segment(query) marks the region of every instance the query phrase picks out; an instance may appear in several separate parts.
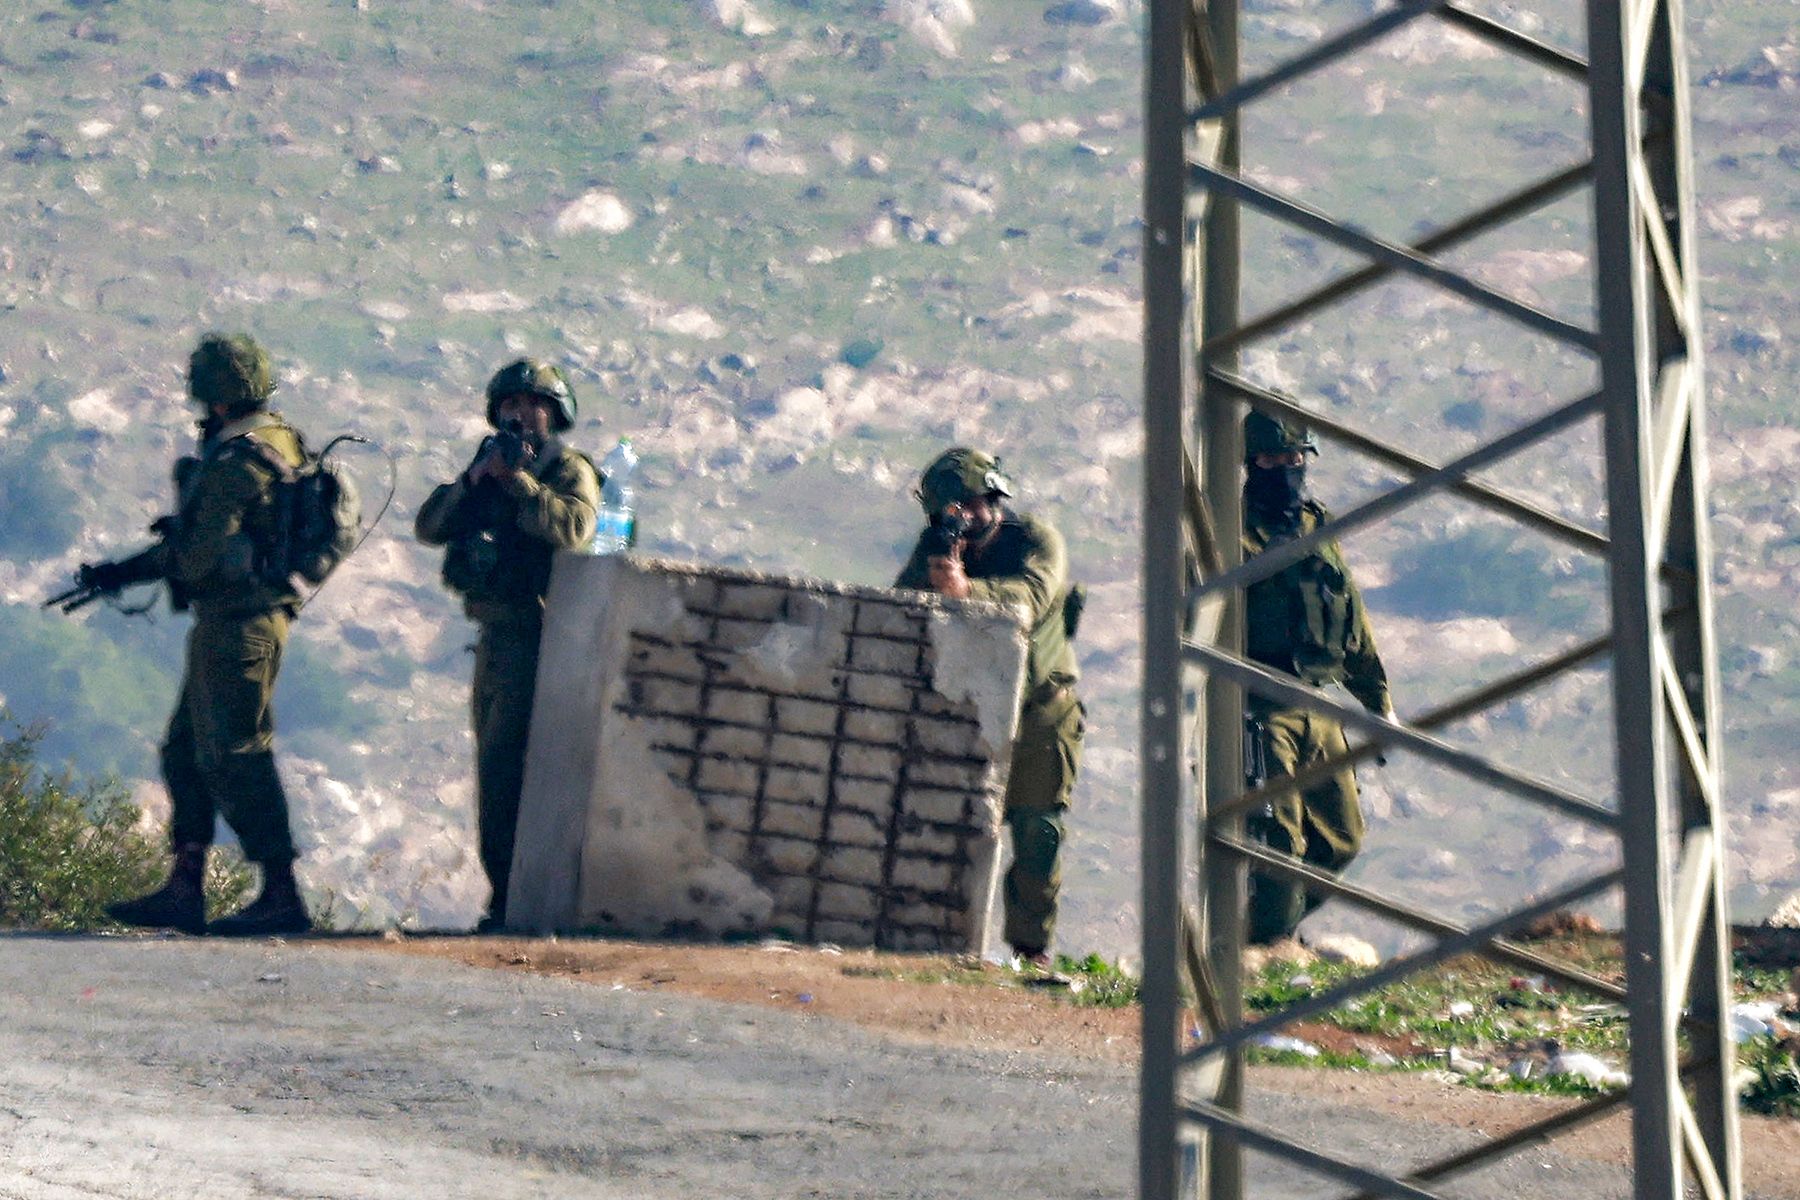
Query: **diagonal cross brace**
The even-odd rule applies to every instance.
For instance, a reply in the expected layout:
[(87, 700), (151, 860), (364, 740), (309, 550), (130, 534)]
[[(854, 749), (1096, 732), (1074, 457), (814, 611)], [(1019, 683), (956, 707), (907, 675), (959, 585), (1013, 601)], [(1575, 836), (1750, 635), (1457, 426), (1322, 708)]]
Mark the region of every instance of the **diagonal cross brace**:
[(1290, 60), (1209, 100), (1190, 114), (1190, 121), (1196, 123), (1225, 116), (1283, 84), (1323, 68), (1400, 27), (1445, 5), (1449, 0), (1403, 0), (1398, 5), (1336, 36), (1325, 40)]
[(1302, 535), (1269, 548), (1237, 566), (1203, 581), (1196, 590), (1199, 597), (1233, 588), (1248, 587), (1269, 578), (1338, 537), (1381, 520), (1435, 492), (1451, 487), (1471, 474), (1489, 466), (1594, 414), (1601, 408), (1602, 396), (1596, 393), (1571, 402), (1506, 435), (1374, 499)]
[(1198, 162), (1189, 164), (1189, 175), (1195, 186), (1223, 192), (1259, 211), (1363, 256), (1421, 278), (1486, 309), (1590, 352), (1599, 349), (1599, 335), (1507, 296), (1397, 244), (1343, 224), (1310, 207), (1278, 195), (1229, 172)]
[(1231, 680), (1250, 691), (1289, 706), (1328, 714), (1350, 729), (1376, 741), (1398, 745), (1451, 767), (1465, 776), (1608, 830), (1618, 830), (1619, 816), (1592, 801), (1493, 762), (1418, 731), (1371, 714), (1267, 668), (1206, 645), (1184, 640), (1181, 644), (1183, 657)]
[(1309, 996), (1257, 1020), (1230, 1028), (1216, 1030), (1207, 1041), (1184, 1056), (1184, 1062), (1198, 1062), (1234, 1049), (1262, 1035), (1308, 1017), (1327, 1012), (1355, 996), (1365, 994), (1463, 954), (1482, 950), (1506, 934), (1539, 918), (1558, 911), (1618, 885), (1623, 872), (1616, 870), (1581, 882), (1486, 923), (1443, 938), (1426, 950), (1383, 964), (1379, 968)]
[(1181, 1115), (1207, 1126), (1220, 1135), (1242, 1145), (1282, 1158), (1316, 1174), (1338, 1179), (1372, 1194), (1411, 1200), (1442, 1200), (1439, 1195), (1365, 1167), (1343, 1161), (1286, 1139), (1254, 1122), (1214, 1104), (1194, 1101), (1180, 1107)]

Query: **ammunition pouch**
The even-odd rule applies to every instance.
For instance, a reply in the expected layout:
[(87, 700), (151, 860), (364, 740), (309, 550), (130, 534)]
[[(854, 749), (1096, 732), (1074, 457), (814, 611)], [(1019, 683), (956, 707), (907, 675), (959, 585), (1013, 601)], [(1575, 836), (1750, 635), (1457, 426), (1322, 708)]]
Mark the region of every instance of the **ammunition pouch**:
[(1087, 595), (1085, 587), (1080, 584), (1074, 584), (1064, 593), (1062, 612), (1065, 638), (1072, 641), (1077, 634), (1082, 616), (1084, 612)]
[(452, 539), (447, 545), (441, 571), (441, 578), (446, 587), (461, 596), (481, 596), (498, 590), (500, 560), (500, 549), (495, 533), (486, 529), (477, 529), (462, 534)]

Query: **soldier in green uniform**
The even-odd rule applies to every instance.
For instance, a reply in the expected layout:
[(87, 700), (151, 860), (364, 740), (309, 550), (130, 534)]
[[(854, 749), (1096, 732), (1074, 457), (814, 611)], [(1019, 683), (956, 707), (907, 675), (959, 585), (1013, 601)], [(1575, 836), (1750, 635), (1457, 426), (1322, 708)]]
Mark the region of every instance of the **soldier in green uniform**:
[(544, 601), (555, 551), (585, 548), (594, 534), (601, 482), (593, 462), (558, 437), (574, 425), (577, 401), (563, 372), (552, 364), (522, 358), (500, 369), (488, 384), (486, 416), (497, 432), (484, 440), (470, 465), (456, 480), (436, 487), (417, 513), (415, 533), (426, 544), (446, 547), (442, 580), (463, 599), (466, 613), (479, 627), (472, 687), (472, 720), (476, 744), (477, 814), (481, 860), (493, 891), (479, 930), (503, 928), (538, 663)]
[(1080, 607), (1079, 591), (1069, 587), (1067, 556), (1062, 536), (1046, 522), (1005, 507), (1012, 490), (995, 457), (978, 450), (955, 447), (938, 456), (923, 472), (916, 492), (929, 522), (894, 586), (1009, 604), (1022, 614), (1030, 631), (1026, 680), (1005, 800), (1005, 816), (1012, 833), (1014, 857), (1004, 883), (1006, 940), (1024, 962), (1047, 969), (1060, 889), (1059, 853), (1066, 835), (1066, 815), (1080, 761), (1085, 711), (1073, 688), (1079, 677), (1071, 642)]
[[(162, 772), (172, 801), (173, 870), (165, 886), (147, 896), (111, 905), (108, 913), (124, 924), (249, 937), (306, 931), (311, 925), (292, 872), (295, 855), (285, 795), (274, 764), (272, 698), (291, 621), (301, 600), (289, 581), (262, 569), (262, 557), (274, 540), (276, 472), (270, 454), (292, 467), (302, 463), (300, 436), (267, 406), (275, 386), (268, 354), (250, 336), (208, 334), (190, 356), (188, 395), (203, 408), (200, 454), (177, 465), (180, 504), (176, 515), (156, 523), (163, 541), (130, 561), (83, 567), (82, 579), (105, 592), (136, 578), (163, 578), (194, 613), (180, 695), (161, 753)], [(206, 927), (202, 882), (217, 815), (223, 815), (241, 842), (245, 857), (261, 866), (262, 890), (254, 903), (233, 916)]]
[[(1245, 600), (1246, 654), (1251, 660), (1317, 687), (1340, 684), (1371, 713), (1393, 720), (1390, 692), (1363, 601), (1337, 544), (1329, 541), (1272, 577), (1247, 588)], [(1244, 422), (1246, 478), (1243, 494), (1244, 558), (1310, 532), (1329, 520), (1329, 512), (1306, 495), (1306, 455), (1318, 453), (1311, 433), (1252, 410)], [(1250, 818), (1249, 831), (1272, 847), (1330, 872), (1341, 872), (1359, 852), (1365, 826), (1354, 775), (1347, 766), (1321, 782), (1275, 799), (1267, 812)], [(1247, 758), (1269, 779), (1292, 775), (1311, 763), (1348, 752), (1341, 724), (1325, 714), (1253, 696), (1246, 696)], [(1251, 873), (1248, 941), (1263, 945), (1289, 936), (1317, 903), (1299, 884)]]

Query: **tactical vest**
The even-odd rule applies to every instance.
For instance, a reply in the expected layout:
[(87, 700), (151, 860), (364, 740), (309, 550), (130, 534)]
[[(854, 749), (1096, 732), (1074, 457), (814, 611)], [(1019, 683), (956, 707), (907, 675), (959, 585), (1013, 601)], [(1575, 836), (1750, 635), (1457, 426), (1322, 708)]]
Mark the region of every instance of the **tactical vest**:
[[(1349, 573), (1334, 543), (1325, 545), (1269, 578), (1249, 587), (1246, 592), (1246, 652), (1254, 660), (1319, 686), (1343, 681), (1347, 656), (1359, 648), (1360, 633), (1353, 614)], [(1268, 547), (1311, 531), (1324, 521), (1324, 511), (1309, 501), (1296, 530), (1277, 535), (1254, 525), (1247, 526), (1243, 544), (1246, 560)]]

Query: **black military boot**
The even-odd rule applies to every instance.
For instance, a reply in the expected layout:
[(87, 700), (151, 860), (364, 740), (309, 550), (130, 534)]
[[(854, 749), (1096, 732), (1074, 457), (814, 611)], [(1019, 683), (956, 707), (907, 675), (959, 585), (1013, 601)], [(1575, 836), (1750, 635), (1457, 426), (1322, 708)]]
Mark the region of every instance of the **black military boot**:
[(263, 884), (258, 898), (236, 914), (212, 923), (206, 927), (208, 934), (229, 937), (258, 937), (309, 932), (313, 926), (298, 891), (291, 862), (262, 864)]
[(203, 885), (207, 846), (199, 843), (184, 843), (174, 847), (172, 868), (168, 880), (159, 890), (138, 898), (108, 905), (106, 911), (109, 917), (122, 924), (146, 928), (166, 928), (196, 935), (206, 933), (204, 889)]

